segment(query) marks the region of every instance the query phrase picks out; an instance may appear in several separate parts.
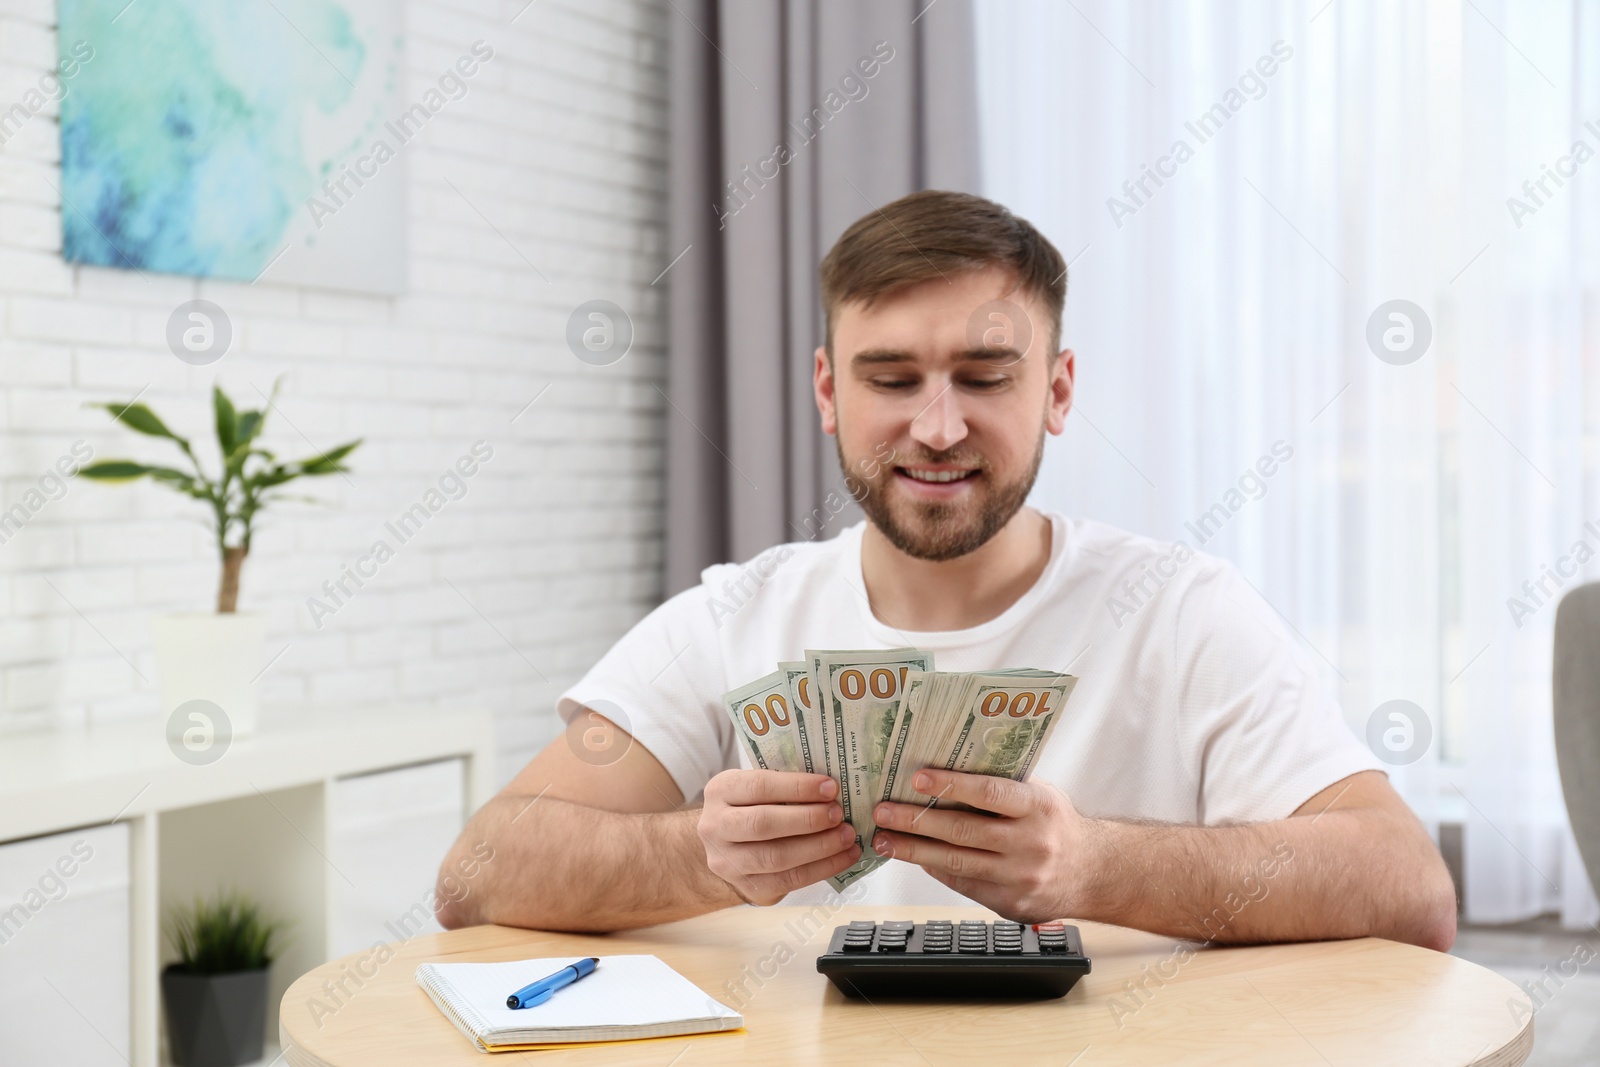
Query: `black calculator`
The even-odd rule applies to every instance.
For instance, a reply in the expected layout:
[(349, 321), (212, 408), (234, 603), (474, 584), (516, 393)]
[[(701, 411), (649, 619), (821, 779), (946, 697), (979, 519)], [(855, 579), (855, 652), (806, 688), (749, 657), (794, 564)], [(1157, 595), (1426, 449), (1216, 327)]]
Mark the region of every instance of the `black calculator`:
[(1053, 998), (1065, 995), (1082, 975), (1089, 973), (1092, 962), (1084, 955), (1078, 928), (1057, 921), (1030, 925), (1007, 921), (937, 920), (926, 922), (858, 920), (834, 929), (827, 952), (817, 958), (817, 969), (849, 997), (887, 996), (989, 998)]

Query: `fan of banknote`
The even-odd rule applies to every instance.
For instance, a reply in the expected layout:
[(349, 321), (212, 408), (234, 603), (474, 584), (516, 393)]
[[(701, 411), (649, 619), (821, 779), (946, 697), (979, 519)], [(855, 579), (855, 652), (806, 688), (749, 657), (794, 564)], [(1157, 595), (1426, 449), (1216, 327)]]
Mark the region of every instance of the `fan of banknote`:
[(777, 671), (724, 694), (723, 705), (756, 768), (826, 774), (838, 781), (844, 818), (856, 831), (862, 854), (856, 865), (829, 880), (840, 891), (886, 862), (871, 847), (876, 828), (871, 814), (879, 800), (963, 808), (951, 800), (916, 793), (910, 783), (915, 770), (930, 767), (1023, 779), (1034, 765), (1078, 679), (1066, 673), (1023, 668), (978, 672), (935, 672), (933, 652), (911, 648), (883, 650), (806, 650), (804, 661), (780, 662)]

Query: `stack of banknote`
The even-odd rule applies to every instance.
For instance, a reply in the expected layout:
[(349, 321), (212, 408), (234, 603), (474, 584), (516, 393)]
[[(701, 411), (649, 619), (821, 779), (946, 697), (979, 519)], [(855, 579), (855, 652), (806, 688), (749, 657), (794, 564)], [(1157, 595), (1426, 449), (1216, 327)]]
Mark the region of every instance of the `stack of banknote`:
[(829, 880), (840, 890), (886, 862), (870, 846), (876, 830), (872, 810), (880, 800), (960, 808), (948, 799), (920, 794), (910, 784), (915, 770), (930, 767), (1022, 779), (1032, 769), (1077, 680), (1070, 674), (1022, 668), (981, 672), (936, 672), (931, 651), (900, 647), (886, 650), (806, 651), (804, 661), (779, 662), (777, 671), (724, 694), (723, 705), (755, 768), (822, 773), (838, 780), (844, 817), (855, 829), (863, 855), (853, 867)]

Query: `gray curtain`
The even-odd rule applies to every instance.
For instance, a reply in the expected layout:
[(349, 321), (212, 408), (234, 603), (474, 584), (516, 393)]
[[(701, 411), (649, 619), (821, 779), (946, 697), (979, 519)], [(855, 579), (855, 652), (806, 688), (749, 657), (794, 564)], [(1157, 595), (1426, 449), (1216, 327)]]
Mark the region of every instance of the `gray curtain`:
[(970, 0), (671, 0), (670, 256), (683, 255), (660, 280), (669, 286), (669, 370), (667, 391), (666, 590), (669, 595), (697, 583), (703, 566), (747, 558), (776, 543), (832, 536), (860, 516), (853, 503), (836, 516), (823, 505), (831, 490), (847, 501), (832, 441), (820, 432), (811, 386), (812, 351), (824, 336), (816, 267), (832, 243), (855, 218), (922, 187), (977, 191), (978, 157)]

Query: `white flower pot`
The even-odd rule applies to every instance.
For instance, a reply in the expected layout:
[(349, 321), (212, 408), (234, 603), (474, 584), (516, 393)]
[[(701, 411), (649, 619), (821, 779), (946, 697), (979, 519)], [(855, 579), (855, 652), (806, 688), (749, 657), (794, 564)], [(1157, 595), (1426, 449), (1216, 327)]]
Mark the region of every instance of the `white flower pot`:
[(256, 728), (259, 688), (253, 681), (262, 667), (266, 618), (259, 614), (184, 613), (153, 617), (152, 626), (164, 717), (168, 718), (169, 728), (181, 734), (188, 721), (182, 716), (173, 719), (173, 711), (192, 700), (206, 700), (224, 712), (232, 736), (250, 735)]

